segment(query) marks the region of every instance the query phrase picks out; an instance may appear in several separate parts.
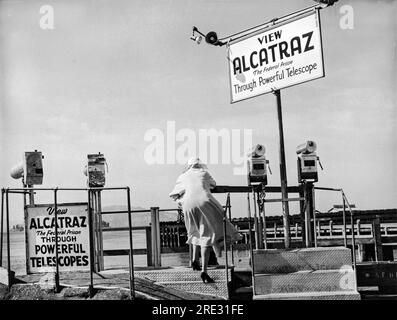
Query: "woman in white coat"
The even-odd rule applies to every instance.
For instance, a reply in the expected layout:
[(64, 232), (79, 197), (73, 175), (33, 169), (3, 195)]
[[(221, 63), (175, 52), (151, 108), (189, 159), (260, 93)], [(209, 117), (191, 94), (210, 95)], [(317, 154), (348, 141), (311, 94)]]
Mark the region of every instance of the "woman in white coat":
[[(193, 158), (188, 161), (187, 166), (183, 174), (178, 177), (174, 190), (170, 193), (170, 197), (177, 201), (182, 205), (188, 237), (187, 243), (193, 245), (193, 257), (192, 266), (194, 270), (200, 270), (199, 263), (199, 251), (197, 247), (201, 246), (202, 268), (201, 278), (203, 282), (208, 284), (214, 280), (208, 276), (207, 269), (211, 245), (218, 258), (221, 254), (221, 248), (223, 244), (224, 238), (223, 216), (224, 212), (222, 205), (212, 196), (210, 189), (215, 187), (216, 183), (207, 170), (206, 166), (197, 158)], [(227, 242), (232, 242), (241, 239), (241, 236), (233, 225), (227, 220), (226, 229), (226, 238)]]

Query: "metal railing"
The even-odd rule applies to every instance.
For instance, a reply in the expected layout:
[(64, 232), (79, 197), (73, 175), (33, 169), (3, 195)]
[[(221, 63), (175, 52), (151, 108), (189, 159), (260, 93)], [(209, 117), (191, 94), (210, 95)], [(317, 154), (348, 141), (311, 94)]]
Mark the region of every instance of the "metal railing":
[[(180, 211), (180, 209), (161, 209), (153, 206), (150, 210), (131, 210), (130, 191), (129, 186), (120, 188), (31, 188), (1, 189), (1, 211), (0, 266), (3, 265), (4, 212), (5, 212), (7, 235), (7, 268), (9, 276), (11, 275), (10, 246), (9, 203), (9, 194), (19, 194), (26, 195), (36, 191), (52, 191), (54, 195), (53, 202), (56, 222), (57, 221), (58, 191), (87, 191), (88, 201), (89, 235), (90, 241), (90, 283), (89, 290), (91, 295), (94, 289), (94, 246), (93, 213), (94, 209), (92, 200), (95, 193), (106, 190), (125, 190), (127, 194), (127, 210), (111, 211), (100, 211), (100, 215), (119, 214), (128, 214), (128, 227), (106, 228), (100, 231), (129, 231), (129, 250), (103, 250), (99, 252), (105, 256), (120, 255), (129, 255), (129, 277), (130, 297), (135, 298), (134, 277), (134, 254), (147, 254), (148, 266), (161, 267), (162, 242), (160, 238), (160, 212)], [(260, 189), (256, 186), (219, 186), (212, 190), (212, 193), (226, 193), (226, 203), (223, 214), (223, 227), (225, 258), (225, 265), (226, 281), (228, 282), (229, 272), (228, 274), (229, 264), (227, 234), (227, 220), (232, 220), (231, 211), (231, 193), (247, 193), (248, 207), (248, 222), (249, 246), (251, 266), (254, 275), (253, 248), (253, 230), (251, 222), (250, 194), (257, 192), (259, 196)], [(315, 189), (341, 192), (343, 203), (343, 234), (344, 244), (347, 248), (347, 237), (346, 206), (350, 213), (351, 225), (351, 235), (353, 263), (354, 269), (356, 269), (355, 234), (354, 229), (354, 215), (350, 205), (342, 189), (314, 187)], [(266, 228), (265, 213), (263, 209), (263, 229), (258, 228), (258, 223), (254, 218), (255, 233), (263, 232), (263, 240), (266, 249), (267, 243), (277, 239), (280, 231), (276, 223), (273, 228)], [(146, 230), (147, 249), (133, 249), (132, 230)], [(151, 213), (151, 226), (132, 227), (132, 213)], [(314, 224), (314, 244), (318, 245), (317, 232), (321, 237), (321, 229), (319, 223), (317, 231), (317, 218), (314, 210), (313, 220)], [(297, 201), (304, 201), (303, 197), (284, 199), (265, 199), (264, 202)], [(59, 274), (58, 253), (55, 249), (56, 259), (55, 276), (57, 289), (59, 289)], [(291, 228), (296, 238), (303, 237), (302, 226), (295, 225)], [(301, 187), (288, 187), (288, 193), (302, 193)], [(266, 187), (265, 192), (280, 192), (280, 187)], [(232, 264), (234, 264), (233, 243), (230, 247)], [(54, 227), (56, 241), (58, 241), (58, 227), (56, 223)], [(258, 205), (254, 197), (254, 206)], [(255, 239), (260, 239), (256, 234)], [(258, 246), (258, 240), (255, 245)]]
[[(332, 188), (318, 187), (314, 187), (315, 190), (320, 190), (340, 192), (342, 197), (343, 207), (343, 228), (344, 246), (347, 247), (347, 241), (346, 218), (346, 206), (350, 213), (351, 230), (352, 230), (351, 234), (352, 252), (352, 257), (354, 270), (356, 271), (356, 248), (354, 226), (354, 216), (353, 211), (347, 198), (342, 188)], [(315, 217), (316, 217), (316, 213), (314, 210), (314, 223), (315, 229), (314, 236), (316, 245), (317, 247), (317, 227)]]
[[(167, 227), (161, 227), (160, 218), (160, 212), (180, 212), (180, 209), (173, 208), (171, 209), (161, 209), (158, 207), (152, 207), (149, 209), (135, 210), (131, 210), (131, 214), (138, 213), (146, 213), (150, 214), (150, 226), (140, 226), (132, 227), (132, 230), (145, 230), (146, 248), (134, 249), (133, 254), (138, 255), (142, 254), (147, 256), (147, 267), (161, 267), (161, 253), (171, 253), (177, 251), (182, 251), (177, 249), (173, 250), (173, 246), (164, 246), (167, 241), (165, 232)], [(113, 249), (103, 250), (104, 257), (105, 256), (127, 255), (129, 253), (126, 250), (122, 249), (113, 250)], [(103, 228), (102, 232), (119, 231), (127, 231), (128, 227), (111, 227), (107, 228)], [(120, 210), (116, 211), (102, 211), (102, 215), (123, 214), (128, 212), (124, 210)]]
[[(253, 220), (256, 233), (255, 240), (256, 238), (256, 250), (264, 247), (267, 248), (267, 237), (265, 225), (266, 219), (264, 207), (264, 203), (269, 202), (301, 201), (305, 199), (301, 197), (296, 198), (278, 199), (263, 199), (263, 205), (261, 209), (259, 206), (260, 201), (259, 201), (261, 193), (281, 193), (281, 187), (268, 186), (264, 187), (261, 185), (250, 185), (246, 186), (217, 186), (210, 191), (213, 193), (227, 193), (226, 204), (224, 212), (224, 217), (223, 221), (224, 225), (224, 236), (225, 258), (225, 266), (226, 280), (228, 283), (228, 260), (226, 234), (227, 211), (229, 210), (229, 217), (231, 221), (231, 214), (230, 210), (231, 206), (230, 193), (247, 193), (247, 206), (248, 226), (250, 261), (250, 265), (252, 272), (252, 277), (253, 285), (255, 285), (255, 265), (253, 255), (253, 234), (251, 222), (252, 215), (251, 214), (251, 201), (250, 194), (253, 193), (254, 205), (254, 215)], [(301, 193), (301, 188), (296, 186), (289, 186), (287, 189), (287, 193)], [(262, 213), (262, 215), (264, 226), (260, 225), (257, 215), (257, 204), (258, 206), (258, 211)], [(234, 264), (233, 247), (231, 244), (232, 263)], [(287, 231), (289, 234), (289, 229)]]

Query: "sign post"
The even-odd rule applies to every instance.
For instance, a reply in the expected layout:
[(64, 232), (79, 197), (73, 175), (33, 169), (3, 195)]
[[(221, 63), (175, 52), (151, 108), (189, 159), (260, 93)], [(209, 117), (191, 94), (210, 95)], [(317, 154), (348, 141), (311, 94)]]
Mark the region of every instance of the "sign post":
[(275, 90), (274, 94), (276, 95), (277, 103), (278, 124), (279, 130), (279, 147), (280, 169), (280, 178), (281, 184), (282, 204), (283, 220), (284, 234), (284, 243), (286, 249), (290, 248), (290, 238), (289, 215), (289, 205), (287, 199), (288, 199), (287, 184), (288, 186), (287, 180), (286, 165), (285, 156), (284, 141), (283, 124), (282, 119), (281, 96), (280, 90)]

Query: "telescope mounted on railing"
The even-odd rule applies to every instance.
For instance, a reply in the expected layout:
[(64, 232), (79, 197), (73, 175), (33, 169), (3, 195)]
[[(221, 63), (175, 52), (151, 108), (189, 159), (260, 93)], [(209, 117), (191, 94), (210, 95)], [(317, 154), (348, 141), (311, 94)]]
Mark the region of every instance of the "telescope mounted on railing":
[(313, 153), (315, 152), (317, 148), (317, 144), (313, 141), (306, 141), (306, 142), (297, 146), (296, 153), (299, 154), (303, 153), (304, 154), (308, 154)]
[(85, 165), (83, 173), (87, 178), (87, 187), (104, 187), (106, 179), (105, 178), (106, 171), (105, 168), (108, 169), (106, 160), (103, 154), (100, 153), (96, 154), (87, 154), (87, 165)]
[(320, 160), (316, 153), (317, 148), (317, 144), (313, 141), (309, 140), (304, 143), (297, 146), (296, 151), (298, 157), (297, 161), (298, 173), (298, 179), (299, 183), (310, 182), (318, 182), (318, 176), (317, 161), (321, 169), (323, 170)]
[[(260, 144), (256, 144), (250, 151), (247, 155), (248, 175), (248, 185), (256, 184), (260, 184), (267, 185), (267, 168), (269, 164), (269, 160), (266, 160), (265, 153), (266, 150), (264, 146)], [(271, 174), (270, 166), (269, 171)]]
[(10, 176), (15, 179), (23, 179), (23, 183), (28, 186), (39, 185), (43, 184), (43, 167), (42, 160), (44, 157), (41, 152), (36, 150), (32, 152), (24, 152), (22, 161), (13, 167), (10, 172)]

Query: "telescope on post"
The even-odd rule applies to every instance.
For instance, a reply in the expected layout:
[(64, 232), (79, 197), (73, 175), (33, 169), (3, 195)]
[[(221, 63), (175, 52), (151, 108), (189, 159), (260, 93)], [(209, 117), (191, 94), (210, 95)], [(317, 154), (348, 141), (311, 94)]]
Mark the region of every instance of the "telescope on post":
[(43, 168), (42, 159), (44, 158), (41, 153), (36, 150), (33, 152), (24, 152), (22, 161), (16, 165), (11, 169), (10, 176), (15, 179), (19, 179), (22, 178), (24, 185), (32, 186), (33, 185), (41, 185), (43, 182)]
[(317, 145), (314, 141), (306, 141), (306, 142), (297, 146), (296, 152), (298, 155), (297, 163), (298, 171), (298, 180), (300, 184), (307, 181), (314, 182), (318, 182), (318, 176), (317, 161), (319, 164), (322, 170), (323, 169), (319, 158), (316, 153)]
[[(11, 169), (10, 176), (15, 179), (22, 179), (23, 188), (27, 187), (31, 188), (35, 185), (41, 185), (43, 182), (43, 166), (42, 159), (44, 158), (41, 152), (36, 150), (32, 152), (24, 152), (22, 161), (16, 165)], [(32, 206), (34, 203), (34, 190), (29, 190), (29, 202)], [(24, 203), (26, 206), (26, 200), (24, 197)]]
[[(92, 190), (89, 190), (89, 194), (90, 208), (92, 208), (94, 231), (95, 244), (94, 255), (95, 265), (94, 267), (98, 272), (104, 270), (103, 238), (102, 223), (102, 212), (101, 189), (96, 189)], [(87, 163), (84, 168), (84, 175), (87, 176), (87, 186), (90, 188), (101, 188), (105, 187), (106, 179), (107, 163), (103, 153), (98, 152), (98, 154), (87, 154)]]
[(88, 161), (84, 168), (84, 173), (87, 177), (87, 187), (104, 187), (106, 182), (105, 175), (105, 165), (107, 166), (106, 160), (103, 154), (100, 153), (96, 154), (88, 154), (87, 159)]
[[(247, 155), (248, 159), (247, 161), (248, 165), (248, 185), (256, 184), (260, 184), (267, 185), (267, 167), (269, 163), (265, 156), (265, 152), (266, 150), (264, 146), (260, 144), (256, 144)], [(271, 172), (269, 166), (269, 172)]]

